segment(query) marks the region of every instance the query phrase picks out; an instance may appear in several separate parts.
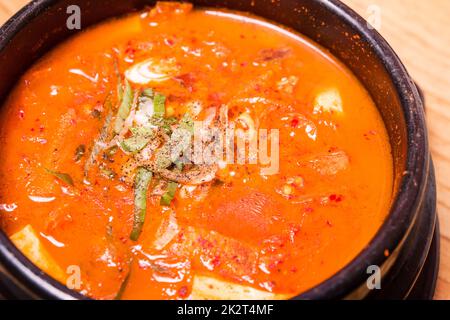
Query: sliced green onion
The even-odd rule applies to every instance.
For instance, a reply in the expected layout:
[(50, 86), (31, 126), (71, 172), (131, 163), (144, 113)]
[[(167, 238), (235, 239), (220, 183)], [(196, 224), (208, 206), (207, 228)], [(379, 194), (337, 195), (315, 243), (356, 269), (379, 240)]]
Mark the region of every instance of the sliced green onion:
[(131, 269), (127, 274), (120, 287), (114, 299), (115, 300), (122, 300), (123, 295), (128, 285), (129, 280), (131, 275)]
[(188, 131), (193, 134), (194, 132), (194, 122), (190, 114), (188, 113), (186, 113), (180, 121), (180, 128)]
[(164, 117), (165, 113), (166, 113), (165, 106), (166, 97), (163, 95), (158, 93), (156, 94), (155, 94), (153, 102), (154, 104), (154, 115), (157, 117)]
[(115, 119), (114, 132), (118, 135), (121, 131), (124, 123), (130, 113), (131, 108), (133, 101), (133, 90), (131, 86), (127, 80), (125, 80), (125, 89), (121, 103), (119, 107), (116, 120)]
[(165, 206), (169, 206), (173, 200), (175, 196), (176, 191), (178, 187), (178, 183), (174, 182), (169, 182), (167, 191), (161, 198), (160, 205)]
[(176, 124), (178, 121), (177, 119), (173, 117), (165, 118), (159, 118), (155, 116), (153, 116), (150, 120), (149, 118), (149, 123), (154, 126), (158, 127), (163, 130), (164, 130), (165, 133), (170, 136), (172, 133), (172, 125)]
[(147, 192), (153, 175), (152, 172), (144, 168), (138, 168), (135, 180), (134, 193), (134, 203), (135, 207), (134, 212), (134, 220), (133, 229), (130, 237), (132, 241), (137, 241), (142, 231), (142, 229), (145, 219), (146, 215), (147, 201)]
[(120, 142), (120, 145), (123, 150), (130, 153), (136, 153), (142, 150), (147, 145), (150, 140), (150, 138), (149, 137), (141, 136), (138, 135), (124, 140)]
[(123, 90), (122, 81), (122, 77), (120, 73), (119, 67), (117, 59), (114, 59), (114, 69), (116, 74), (117, 80), (117, 95), (118, 101), (121, 101), (123, 97)]
[[(194, 122), (189, 114), (185, 114), (181, 120), (180, 119), (179, 125), (172, 133), (169, 141), (165, 144), (157, 151), (156, 156), (155, 163), (159, 169), (165, 169), (171, 166), (174, 162), (178, 161), (178, 159), (182, 154), (189, 146), (187, 143), (190, 144), (194, 130)], [(176, 156), (177, 158), (173, 158)]]
[(57, 172), (46, 168), (43, 168), (47, 171), (46, 172), (52, 175), (62, 181), (71, 186), (74, 186), (74, 184), (73, 180), (69, 174)]
[(184, 165), (182, 161), (175, 161), (174, 166), (175, 164), (176, 169), (180, 171), (181, 173), (182, 169), (183, 171)]
[(145, 108), (148, 103), (152, 103), (153, 104), (154, 93), (152, 89), (144, 89), (140, 94), (138, 100), (138, 109), (145, 109)]
[(149, 127), (141, 126), (137, 127), (131, 127), (130, 130), (131, 131), (133, 135), (148, 136), (153, 136), (154, 132), (154, 129)]
[(133, 136), (120, 142), (120, 146), (124, 151), (132, 153), (136, 153), (142, 150), (149, 142), (153, 138), (155, 133), (153, 128), (143, 127), (134, 127), (129, 129), (132, 132)]
[[(106, 144), (110, 138), (110, 127), (112, 120), (113, 115), (112, 114), (112, 109), (108, 109), (110, 110), (105, 118), (104, 123), (101, 130), (99, 138), (95, 141), (89, 156), (85, 164), (84, 170), (84, 174), (87, 179), (90, 168), (94, 165), (99, 154), (103, 149), (104, 144)], [(108, 99), (105, 103), (105, 105), (108, 105)], [(109, 105), (110, 107), (110, 102)]]
[(141, 97), (153, 98), (154, 97), (154, 93), (153, 89), (149, 88), (145, 89), (144, 89), (141, 94)]

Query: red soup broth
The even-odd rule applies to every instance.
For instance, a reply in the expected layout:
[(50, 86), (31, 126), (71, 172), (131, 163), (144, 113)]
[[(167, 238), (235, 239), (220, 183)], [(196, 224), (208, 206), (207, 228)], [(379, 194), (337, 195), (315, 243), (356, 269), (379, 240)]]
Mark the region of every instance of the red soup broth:
[[(18, 245), (29, 258), (51, 275), (63, 282), (79, 270), (78, 290), (87, 296), (100, 299), (141, 299), (252, 298), (241, 292), (249, 292), (260, 298), (289, 298), (304, 292), (330, 277), (352, 260), (372, 239), (389, 211), (393, 186), (392, 156), (386, 129), (371, 97), (350, 71), (324, 49), (300, 35), (257, 18), (242, 13), (193, 9), (190, 5), (159, 3), (155, 8), (105, 22), (80, 33), (51, 51), (23, 75), (3, 107), (1, 116), (0, 215), (2, 229), (17, 242), (26, 226), (31, 232), (20, 239), (39, 245), (40, 257), (33, 256), (26, 244)], [(135, 183), (122, 170), (131, 155), (116, 147), (109, 155), (102, 149), (86, 174), (87, 163), (111, 108), (113, 121), (118, 120), (117, 109), (127, 93), (115, 94), (119, 86), (123, 90), (126, 77), (135, 93), (150, 88), (165, 98), (165, 120), (171, 119), (171, 129), (195, 105), (200, 111), (193, 115), (194, 120), (205, 120), (226, 107), (228, 117), (244, 130), (277, 129), (279, 133), (279, 167), (276, 174), (264, 175), (260, 164), (226, 164), (214, 168), (213, 179), (203, 183), (179, 182), (169, 205), (161, 205), (161, 196), (166, 190), (158, 193), (158, 182), (165, 180), (155, 171), (146, 196), (146, 218), (137, 241), (130, 239), (135, 217)], [(140, 63), (154, 74), (132, 73)], [(153, 76), (153, 81), (144, 84), (138, 79)]]

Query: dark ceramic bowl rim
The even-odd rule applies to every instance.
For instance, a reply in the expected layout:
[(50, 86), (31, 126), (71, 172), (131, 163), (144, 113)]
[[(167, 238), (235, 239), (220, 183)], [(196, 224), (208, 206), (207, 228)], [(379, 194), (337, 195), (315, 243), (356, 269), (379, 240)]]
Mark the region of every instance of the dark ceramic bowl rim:
[[(391, 252), (400, 247), (403, 241), (407, 236), (416, 217), (416, 209), (420, 206), (427, 179), (426, 173), (429, 167), (428, 144), (422, 102), (416, 87), (412, 81), (404, 66), (390, 46), (378, 32), (368, 27), (367, 22), (350, 8), (337, 0), (316, 0), (327, 10), (339, 17), (342, 22), (350, 26), (362, 39), (370, 44), (376, 56), (383, 64), (395, 87), (401, 103), (407, 130), (407, 154), (405, 167), (406, 173), (403, 178), (389, 214), (383, 225), (369, 244), (356, 258), (330, 278), (295, 298), (300, 299), (324, 299), (345, 298), (351, 291), (355, 290), (366, 281), (365, 268), (372, 264), (381, 266), (389, 259), (385, 254), (385, 249), (389, 248)], [(5, 234), (0, 231), (0, 258), (8, 271), (13, 275), (23, 280), (29, 290), (44, 293), (43, 297), (58, 299), (87, 299), (83, 295), (69, 289), (46, 274), (33, 264), (16, 248)], [(23, 8), (0, 28), (0, 51), (2, 51), (23, 27), (49, 7), (59, 0), (34, 0)]]

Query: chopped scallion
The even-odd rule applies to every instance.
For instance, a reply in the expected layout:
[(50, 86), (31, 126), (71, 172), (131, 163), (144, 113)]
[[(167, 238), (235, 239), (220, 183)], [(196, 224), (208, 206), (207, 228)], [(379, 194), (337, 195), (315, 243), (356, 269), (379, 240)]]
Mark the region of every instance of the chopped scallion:
[(175, 196), (176, 191), (178, 187), (178, 183), (174, 182), (169, 182), (168, 186), (167, 191), (161, 198), (160, 204), (163, 206), (169, 206), (173, 200)]
[(134, 212), (134, 220), (133, 229), (130, 237), (132, 241), (137, 241), (142, 231), (142, 229), (145, 219), (146, 215), (147, 203), (147, 191), (153, 176), (152, 172), (144, 168), (138, 168), (135, 180), (134, 193), (134, 203), (135, 207)]
[(131, 137), (120, 142), (120, 146), (124, 151), (132, 153), (136, 153), (142, 150), (148, 143), (154, 135), (155, 131), (151, 128), (145, 127), (134, 127), (129, 129), (133, 133), (132, 137)]
[[(125, 277), (114, 299), (115, 300), (122, 300), (123, 295), (128, 285), (129, 280), (131, 275), (131, 270), (130, 270)], [(131, 266), (130, 267), (131, 269)]]
[(158, 93), (156, 94), (155, 94), (153, 102), (154, 104), (154, 115), (157, 117), (164, 117), (165, 113), (165, 104), (166, 98), (165, 96)]
[(121, 103), (119, 107), (116, 120), (115, 119), (114, 132), (118, 135), (121, 131), (124, 123), (130, 113), (131, 108), (133, 101), (133, 90), (129, 82), (125, 80), (125, 89)]
[(67, 173), (62, 173), (58, 172), (45, 168), (46, 172), (52, 175), (62, 181), (71, 186), (74, 186), (74, 184), (73, 180), (70, 175), (66, 174)]

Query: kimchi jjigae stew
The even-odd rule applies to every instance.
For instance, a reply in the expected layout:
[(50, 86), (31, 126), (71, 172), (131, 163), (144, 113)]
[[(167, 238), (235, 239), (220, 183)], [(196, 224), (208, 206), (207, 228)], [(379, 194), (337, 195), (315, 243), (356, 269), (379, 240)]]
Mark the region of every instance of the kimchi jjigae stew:
[(162, 2), (141, 12), (108, 21), (80, 33), (46, 55), (24, 74), (3, 106), (1, 118), (0, 209), (1, 226), (14, 243), (33, 263), (55, 279), (89, 297), (100, 299), (287, 299), (298, 295), (332, 276), (358, 255), (370, 242), (388, 214), (393, 190), (393, 173), (391, 151), (384, 124), (371, 97), (351, 72), (325, 50), (300, 35), (247, 14), (195, 8), (188, 4)]

